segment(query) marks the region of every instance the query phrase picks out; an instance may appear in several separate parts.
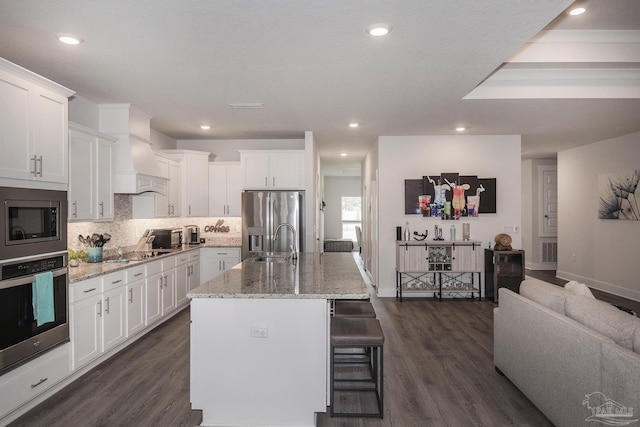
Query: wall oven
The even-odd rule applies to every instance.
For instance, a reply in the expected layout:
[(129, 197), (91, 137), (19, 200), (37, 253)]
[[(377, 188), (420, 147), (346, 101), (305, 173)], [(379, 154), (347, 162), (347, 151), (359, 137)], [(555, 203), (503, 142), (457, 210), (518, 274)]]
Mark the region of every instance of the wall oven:
[(0, 374), (56, 345), (69, 340), (68, 315), (67, 238), (67, 193), (63, 191), (6, 187), (0, 187)]
[[(68, 317), (67, 256), (65, 252), (41, 257), (23, 258), (19, 260), (1, 261), (0, 270), (0, 374), (22, 362), (56, 345), (69, 340)], [(53, 290), (50, 303), (53, 321), (39, 322), (33, 305), (34, 297), (33, 283), (36, 275), (44, 272), (51, 272)]]
[(63, 191), (0, 187), (0, 202), (2, 206), (0, 213), (0, 259), (8, 259), (63, 251), (67, 251), (67, 193)]

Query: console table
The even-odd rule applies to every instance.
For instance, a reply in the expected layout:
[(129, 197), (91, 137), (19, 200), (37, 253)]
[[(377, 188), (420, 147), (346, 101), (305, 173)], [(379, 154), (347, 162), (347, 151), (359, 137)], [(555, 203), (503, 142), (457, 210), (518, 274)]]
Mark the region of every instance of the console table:
[(467, 294), (474, 299), (476, 292), (479, 300), (481, 300), (481, 275), (483, 263), (482, 258), (481, 242), (472, 240), (464, 241), (432, 240), (428, 241), (396, 241), (396, 296), (402, 302), (403, 293), (432, 293), (442, 301), (443, 292), (451, 294)]

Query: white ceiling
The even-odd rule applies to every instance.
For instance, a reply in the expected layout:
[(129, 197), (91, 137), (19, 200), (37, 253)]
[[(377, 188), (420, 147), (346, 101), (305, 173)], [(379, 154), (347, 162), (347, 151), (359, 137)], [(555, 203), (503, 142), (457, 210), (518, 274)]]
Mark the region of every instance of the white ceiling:
[[(523, 157), (549, 156), (562, 149), (640, 131), (640, 107), (638, 70), (640, 66), (640, 0), (586, 0), (587, 14), (570, 18), (564, 11), (572, 0), (397, 0), (315, 0), (106, 0), (0, 0), (0, 56), (76, 91), (78, 95), (98, 103), (128, 102), (152, 116), (152, 128), (176, 139), (304, 138), (304, 131), (313, 130), (323, 161), (347, 166), (361, 159), (379, 135), (426, 135), (453, 134), (455, 126), (466, 125), (468, 134), (523, 134)], [(371, 38), (364, 29), (376, 21), (392, 24), (393, 30), (386, 38)], [(571, 72), (581, 72), (581, 89), (564, 99), (557, 97), (558, 90), (571, 88)], [(612, 42), (612, 47), (581, 56), (573, 53), (571, 42), (585, 50), (599, 46), (601, 36)], [(78, 47), (59, 44), (55, 33), (73, 33), (85, 39)], [(260, 110), (233, 110), (229, 103), (264, 103)], [(600, 96), (592, 96), (602, 86), (617, 86), (620, 78), (628, 85)], [(571, 40), (558, 44), (540, 44), (551, 37), (552, 43), (568, 34)], [(357, 130), (346, 127), (351, 120), (361, 123)], [(198, 129), (203, 122), (213, 125), (209, 132)], [(622, 34), (629, 44), (609, 37)], [(340, 151), (348, 151), (347, 161), (338, 156)], [(530, 90), (533, 83), (548, 92)], [(590, 30), (626, 30), (620, 33)], [(510, 90), (499, 90), (505, 84), (512, 86)], [(552, 99), (543, 93), (557, 93)], [(524, 95), (513, 95), (518, 88)]]

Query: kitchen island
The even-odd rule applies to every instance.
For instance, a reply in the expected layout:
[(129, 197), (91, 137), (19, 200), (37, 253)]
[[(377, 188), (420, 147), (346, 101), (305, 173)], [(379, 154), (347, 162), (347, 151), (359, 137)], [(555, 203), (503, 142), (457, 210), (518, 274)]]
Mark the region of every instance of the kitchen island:
[(191, 363), (190, 386), (192, 409), (203, 410), (203, 425), (219, 426), (270, 425), (315, 426), (315, 412), (325, 412), (329, 403), (328, 396), (330, 301), (337, 299), (367, 299), (369, 293), (351, 253), (301, 253), (297, 260), (272, 260), (260, 262), (249, 259), (188, 293), (191, 300)]

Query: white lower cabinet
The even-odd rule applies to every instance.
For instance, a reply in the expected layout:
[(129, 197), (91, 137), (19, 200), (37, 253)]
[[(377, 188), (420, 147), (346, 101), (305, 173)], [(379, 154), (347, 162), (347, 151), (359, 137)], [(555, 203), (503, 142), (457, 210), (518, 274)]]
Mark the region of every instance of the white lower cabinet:
[(103, 305), (102, 326), (103, 330), (102, 343), (102, 352), (108, 351), (126, 339), (125, 320), (125, 301), (126, 289), (123, 285), (119, 287), (103, 293)]
[(69, 344), (67, 343), (48, 351), (41, 356), (0, 376), (0, 419), (0, 424), (4, 425), (2, 418), (20, 406), (41, 394), (65, 378), (70, 374), (69, 363)]
[(134, 335), (138, 332), (144, 329), (146, 325), (145, 316), (145, 269), (144, 265), (138, 265), (127, 270), (126, 299), (126, 313), (125, 317), (126, 321), (126, 338), (130, 337)]
[(101, 285), (99, 277), (72, 284), (70, 287), (70, 338), (72, 346), (72, 369), (74, 370), (80, 367), (99, 356), (101, 352), (102, 331), (101, 327), (102, 305), (102, 296), (100, 291)]
[(176, 271), (176, 304), (178, 308), (186, 304), (188, 301), (187, 295), (189, 282), (189, 271), (190, 271), (188, 263), (189, 256), (185, 253), (177, 256), (175, 273)]
[(126, 292), (125, 283), (126, 275), (124, 270), (103, 276), (75, 283), (70, 286), (70, 337), (72, 345), (72, 369), (76, 369), (96, 358), (125, 340), (126, 336), (125, 327), (125, 296)]
[(170, 257), (162, 260), (162, 287), (161, 291), (162, 295), (161, 299), (162, 303), (162, 317), (170, 313), (176, 309), (176, 268), (175, 270), (176, 257)]
[(211, 247), (209, 248), (202, 248), (200, 251), (200, 283), (204, 283), (214, 278), (221, 273), (237, 264), (241, 261), (241, 249), (237, 247)]
[(145, 300), (146, 304), (145, 308), (146, 314), (146, 325), (150, 325), (159, 320), (162, 316), (161, 303), (163, 285), (162, 266), (161, 261), (155, 261), (150, 263), (146, 264), (145, 295)]

